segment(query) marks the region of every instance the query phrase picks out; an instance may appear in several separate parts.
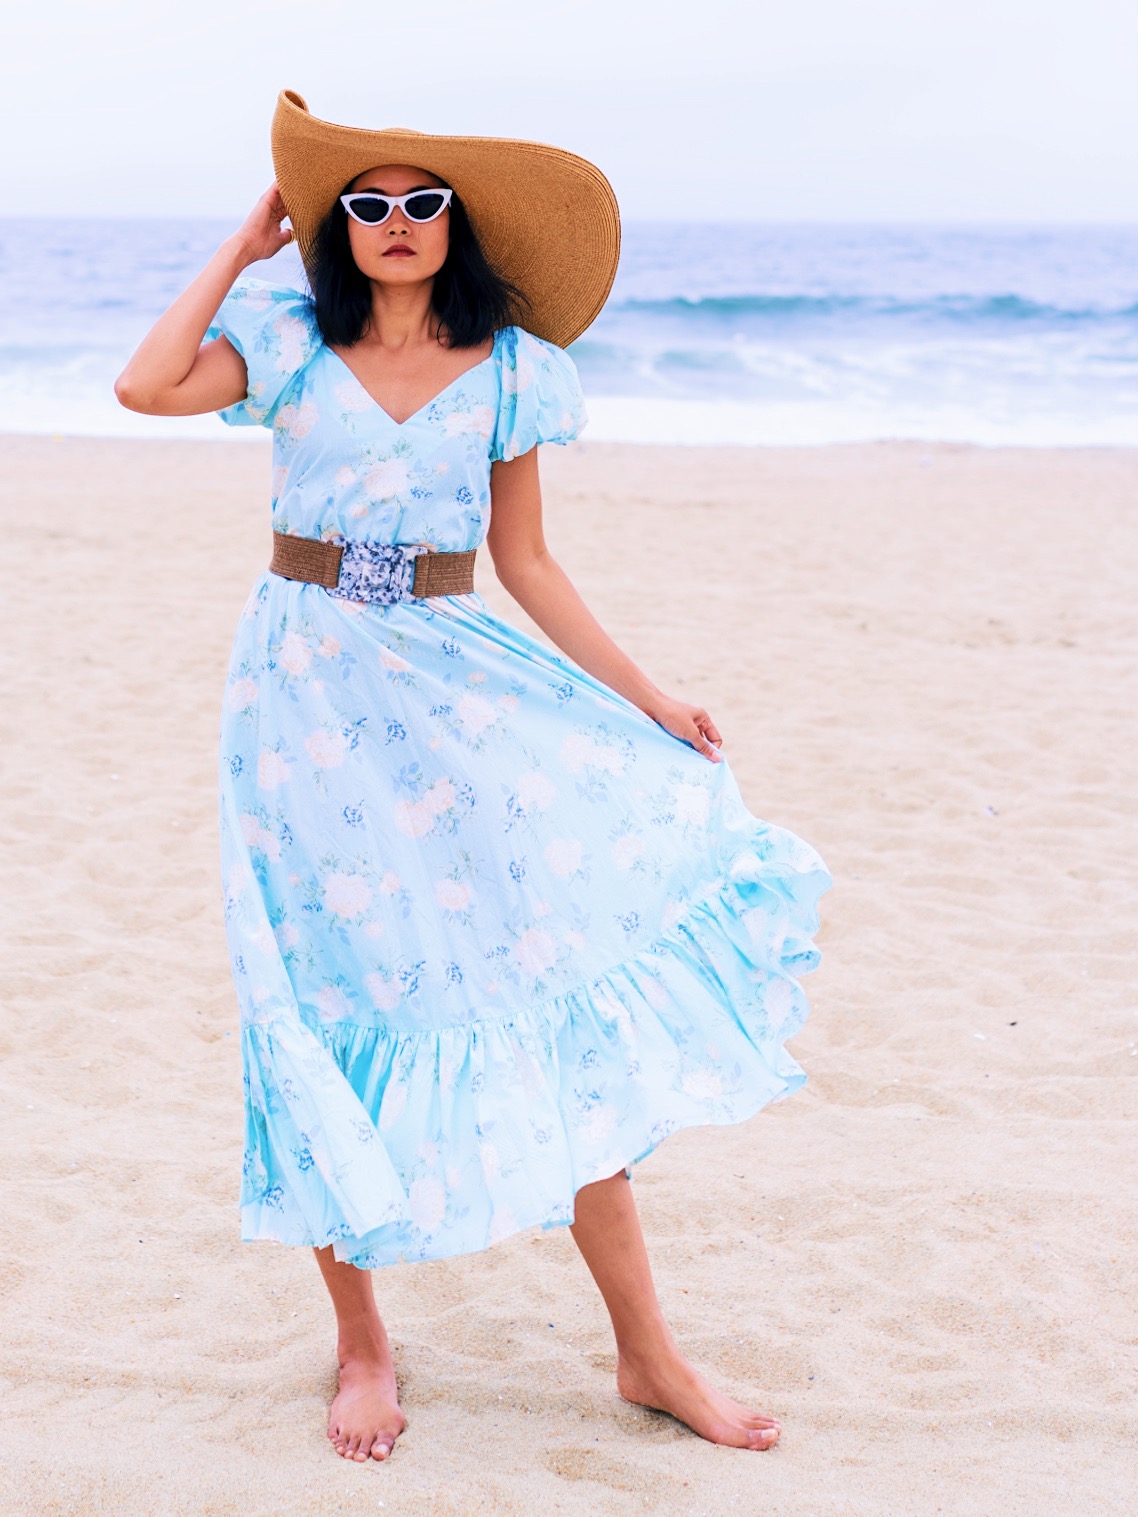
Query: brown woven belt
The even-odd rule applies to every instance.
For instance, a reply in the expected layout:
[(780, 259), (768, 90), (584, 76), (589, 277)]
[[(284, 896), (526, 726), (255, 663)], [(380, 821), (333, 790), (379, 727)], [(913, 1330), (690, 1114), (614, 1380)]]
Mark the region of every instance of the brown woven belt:
[(341, 598), (389, 604), (413, 598), (466, 594), (473, 591), (476, 548), (459, 552), (432, 551), (426, 544), (384, 544), (350, 539), (322, 540), (274, 531), (270, 571), (284, 578), (317, 584)]

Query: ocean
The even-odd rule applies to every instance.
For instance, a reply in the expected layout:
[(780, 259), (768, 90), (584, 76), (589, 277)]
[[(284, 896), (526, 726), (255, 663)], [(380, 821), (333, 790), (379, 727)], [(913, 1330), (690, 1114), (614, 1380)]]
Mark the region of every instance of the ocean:
[[(602, 316), (572, 348), (591, 413), (588, 438), (642, 442), (797, 445), (889, 439), (929, 439), (999, 445), (1138, 445), (1138, 227), (989, 227), (627, 224), (617, 281)], [(150, 325), (233, 228), (233, 221), (29, 219), (0, 219), (0, 430), (13, 432), (248, 438), (260, 429), (227, 428), (214, 416), (172, 419), (136, 416), (116, 404), (112, 381)], [(299, 258), (291, 247), (249, 273), (290, 284), (299, 281)]]

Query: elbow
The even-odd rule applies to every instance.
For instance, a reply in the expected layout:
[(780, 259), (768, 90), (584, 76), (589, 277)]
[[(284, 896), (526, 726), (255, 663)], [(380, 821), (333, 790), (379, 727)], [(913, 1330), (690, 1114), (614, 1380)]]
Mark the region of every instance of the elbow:
[(119, 403), (125, 408), (138, 413), (155, 415), (164, 414), (162, 402), (157, 394), (144, 388), (131, 376), (129, 368), (122, 372), (114, 382), (114, 393)]
[(515, 547), (506, 553), (500, 550), (496, 555), (491, 549), (491, 556), (496, 577), (505, 590), (519, 601), (526, 594), (526, 587), (541, 582), (543, 578), (556, 564), (547, 547), (543, 545), (539, 549), (519, 550)]
[(134, 383), (130, 379), (128, 371), (124, 371), (114, 382), (114, 392), (117, 400), (124, 408), (134, 411), (145, 412), (146, 408), (145, 400)]

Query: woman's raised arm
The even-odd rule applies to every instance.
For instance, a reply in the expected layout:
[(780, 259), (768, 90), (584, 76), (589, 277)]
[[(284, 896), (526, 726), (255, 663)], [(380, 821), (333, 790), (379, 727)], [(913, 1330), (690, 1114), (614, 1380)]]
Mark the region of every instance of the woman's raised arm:
[(224, 336), (202, 347), (204, 334), (239, 274), (250, 264), (272, 256), (290, 241), (292, 233), (280, 225), (287, 213), (275, 182), (263, 195), (237, 232), (225, 240), (203, 269), (153, 325), (114, 384), (116, 398), (125, 408), (150, 415), (186, 415), (208, 413), (242, 401), (247, 393), (248, 376), (244, 359)]

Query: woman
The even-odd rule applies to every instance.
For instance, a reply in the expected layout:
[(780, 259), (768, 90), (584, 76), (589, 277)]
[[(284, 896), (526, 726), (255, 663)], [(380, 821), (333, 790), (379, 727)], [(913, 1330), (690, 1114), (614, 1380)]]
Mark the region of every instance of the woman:
[[(327, 1434), (343, 1457), (386, 1459), (405, 1423), (369, 1269), (475, 1251), (526, 1227), (568, 1225), (604, 1297), (616, 1335), (620, 1395), (675, 1415), (707, 1440), (758, 1450), (778, 1440), (779, 1422), (717, 1393), (682, 1357), (660, 1313), (629, 1183), (631, 1166), (679, 1126), (740, 1121), (804, 1080), (782, 1043), (807, 1013), (794, 975), (815, 966), (816, 899), (831, 881), (811, 847), (746, 811), (709, 712), (661, 692), (601, 629), (543, 543), (536, 445), (575, 438), (585, 419), (573, 363), (562, 350), (600, 310), (615, 273), (619, 229), (611, 189), (592, 164), (538, 144), (349, 129), (314, 120), (298, 95), (282, 92), (273, 126), (276, 183), (143, 340), (115, 387), (124, 406), (162, 416), (219, 410), (226, 422), (272, 426), (274, 560), (253, 586), (236, 632), (222, 717), (219, 780), (225, 924), (242, 1015), (246, 1123), (241, 1236), (313, 1246), (337, 1316), (340, 1377)], [(565, 656), (493, 615), (471, 585), (472, 556), (485, 541), (500, 581)], [(239, 275), (288, 243), (294, 227), (313, 295)]]

